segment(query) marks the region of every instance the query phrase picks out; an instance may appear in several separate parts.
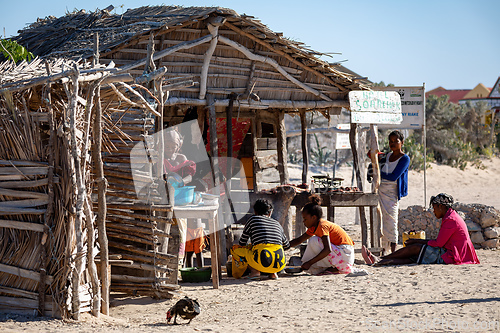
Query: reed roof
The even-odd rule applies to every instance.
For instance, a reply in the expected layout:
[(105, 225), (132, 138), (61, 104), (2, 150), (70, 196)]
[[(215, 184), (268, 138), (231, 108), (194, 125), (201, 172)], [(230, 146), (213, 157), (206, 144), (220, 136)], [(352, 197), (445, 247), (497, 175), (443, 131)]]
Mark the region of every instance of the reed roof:
[[(127, 10), (123, 15), (113, 14), (106, 10), (97, 10), (93, 12), (77, 11), (58, 18), (52, 17), (41, 19), (20, 31), (18, 36), (14, 38), (31, 52), (40, 57), (54, 57), (63, 56), (75, 59), (82, 58), (87, 59), (93, 57), (94, 33), (99, 32), (100, 45), (99, 50), (103, 58), (115, 54), (112, 58), (118, 58), (130, 60), (139, 60), (128, 53), (116, 54), (122, 50), (142, 44), (144, 52), (149, 34), (157, 36), (165, 35), (168, 40), (188, 41), (201, 37), (193, 30), (204, 31), (202, 35), (208, 33), (206, 29), (206, 21), (215, 16), (225, 17), (227, 24), (218, 31), (221, 36), (229, 32), (228, 37), (258, 54), (275, 59), (287, 71), (301, 81), (323, 86), (314, 88), (332, 99), (346, 99), (347, 92), (353, 90), (368, 89), (369, 81), (358, 77), (338, 64), (331, 64), (319, 58), (323, 53), (309, 49), (303, 43), (286, 38), (282, 33), (274, 32), (253, 16), (241, 15), (230, 9), (217, 7), (145, 6)], [(316, 100), (316, 96), (293, 93), (275, 93), (263, 99), (286, 100)], [(182, 54), (172, 58), (176, 61), (192, 62), (195, 55), (202, 56), (207, 47), (202, 45), (198, 47), (200, 51), (183, 58)], [(245, 85), (243, 80), (235, 85), (233, 81), (222, 82), (230, 87), (242, 89)], [(223, 53), (225, 46), (216, 46), (223, 50), (213, 56), (227, 57), (229, 52)], [(235, 65), (225, 62), (217, 65), (229, 67)], [(196, 71), (191, 67), (176, 72)], [(197, 94), (177, 96), (192, 98)], [(268, 84), (274, 77), (267, 74)], [(223, 74), (235, 74), (226, 70)], [(143, 51), (141, 58), (146, 57)], [(280, 87), (287, 88), (287, 84)]]

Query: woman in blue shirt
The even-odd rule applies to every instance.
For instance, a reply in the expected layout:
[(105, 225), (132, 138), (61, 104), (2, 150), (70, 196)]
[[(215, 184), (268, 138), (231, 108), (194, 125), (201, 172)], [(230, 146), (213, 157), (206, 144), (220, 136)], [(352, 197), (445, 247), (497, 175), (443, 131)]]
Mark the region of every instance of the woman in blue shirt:
[(392, 253), (395, 251), (398, 240), (398, 222), (399, 200), (408, 194), (408, 169), (410, 164), (410, 160), (409, 156), (403, 153), (402, 149), (404, 138), (400, 131), (394, 130), (389, 135), (389, 146), (391, 151), (383, 159), (380, 164), (381, 180), (379, 191), (379, 198), (382, 215), (382, 246), (386, 252), (390, 247)]

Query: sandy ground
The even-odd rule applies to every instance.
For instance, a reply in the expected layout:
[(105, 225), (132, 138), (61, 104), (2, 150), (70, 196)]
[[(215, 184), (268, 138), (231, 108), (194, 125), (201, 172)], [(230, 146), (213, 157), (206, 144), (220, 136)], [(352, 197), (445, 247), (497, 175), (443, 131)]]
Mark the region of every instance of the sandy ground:
[[(127, 297), (112, 295), (111, 317), (103, 316), (97, 319), (85, 313), (81, 322), (28, 318), (16, 316), (0, 315), (0, 328), (5, 332), (106, 332), (110, 331), (131, 332), (298, 332), (302, 331), (315, 332), (408, 332), (412, 331), (429, 332), (500, 332), (500, 251), (488, 250), (477, 250), (481, 265), (448, 266), (444, 265), (416, 265), (374, 268), (362, 264), (361, 256), (357, 253), (356, 268), (366, 271), (367, 275), (353, 276), (340, 275), (312, 276), (303, 273), (296, 275), (283, 275), (277, 280), (248, 281), (224, 278), (219, 289), (213, 289), (211, 282), (196, 284), (183, 283), (179, 296), (171, 300), (154, 300), (148, 297)], [(500, 197), (496, 192), (500, 185), (500, 158), (482, 162), (487, 169), (468, 168), (464, 171), (434, 164), (427, 172), (427, 197), (445, 191), (461, 202), (488, 204), (500, 209)], [(202, 307), (201, 314), (188, 325), (168, 325), (165, 320), (165, 311), (184, 295), (197, 299)], [(410, 172), (410, 194), (400, 202), (402, 208), (412, 205), (424, 205), (423, 173)], [(354, 223), (353, 209), (345, 208), (336, 210), (336, 222), (342, 225), (352, 236), (358, 249), (360, 248), (360, 227)], [(336, 174), (350, 180), (351, 174), (349, 169), (342, 169)], [(290, 173), (292, 179), (297, 171), (292, 167)]]

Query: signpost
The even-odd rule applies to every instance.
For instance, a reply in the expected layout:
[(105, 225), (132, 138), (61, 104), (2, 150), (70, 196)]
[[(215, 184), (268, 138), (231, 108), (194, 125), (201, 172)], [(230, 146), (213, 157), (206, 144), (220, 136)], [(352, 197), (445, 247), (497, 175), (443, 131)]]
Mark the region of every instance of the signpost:
[(400, 95), (396, 92), (392, 91), (351, 91), (349, 94), (349, 98), (351, 113), (351, 123), (385, 124), (400, 124), (402, 120), (401, 105)]
[[(375, 87), (374, 90), (385, 91), (392, 91), (397, 92), (400, 96), (401, 100), (402, 122), (396, 127), (399, 129), (421, 129), (425, 121), (424, 111), (425, 99), (425, 90), (424, 86), (403, 86), (401, 87)], [(395, 127), (390, 125), (383, 125), (379, 128), (390, 128)]]

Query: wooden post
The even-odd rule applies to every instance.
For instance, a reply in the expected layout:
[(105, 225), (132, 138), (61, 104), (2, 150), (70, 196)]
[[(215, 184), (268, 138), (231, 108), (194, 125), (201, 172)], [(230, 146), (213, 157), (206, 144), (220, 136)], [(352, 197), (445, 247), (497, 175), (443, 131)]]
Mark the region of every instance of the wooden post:
[[(280, 178), (280, 185), (289, 184), (289, 178), (287, 162), (286, 132), (285, 122), (284, 118), (285, 114), (284, 110), (280, 110), (276, 112), (277, 145), (278, 165), (278, 170)], [(292, 220), (288, 210), (283, 227), (285, 234), (289, 238), (291, 238), (293, 226), (292, 225)]]
[(252, 154), (253, 176), (253, 191), (256, 192), (258, 191), (257, 184), (257, 180), (256, 173), (258, 169), (257, 156), (258, 145), (257, 126), (257, 114), (252, 120), (251, 126), (252, 136)]
[(70, 135), (71, 155), (72, 155), (74, 172), (73, 179), (74, 194), (76, 198), (75, 211), (75, 220), (76, 250), (75, 267), (72, 278), (72, 318), (79, 321), (80, 308), (81, 304), (79, 296), (80, 276), (83, 271), (83, 261), (82, 254), (84, 253), (83, 244), (82, 228), (83, 208), (85, 197), (85, 193), (86, 189), (83, 183), (83, 178), (78, 147), (78, 142), (76, 136), (76, 124), (77, 100), (79, 87), (78, 83), (79, 71), (75, 64), (74, 73), (71, 77), (72, 85), (71, 98), (69, 108)]
[(98, 211), (96, 221), (98, 229), (98, 240), (100, 248), (100, 255), (101, 261), (100, 265), (101, 279), (101, 293), (102, 301), (101, 310), (103, 314), (108, 315), (109, 313), (109, 301), (110, 279), (109, 268), (108, 242), (105, 223), (107, 207), (106, 206), (106, 194), (107, 182), (104, 176), (103, 163), (101, 154), (102, 146), (102, 130), (103, 126), (102, 119), (102, 111), (100, 97), (100, 87), (98, 86), (96, 93), (96, 108), (95, 108), (93, 128), (94, 138), (93, 157), (95, 165), (95, 181), (98, 185)]
[(200, 84), (199, 99), (205, 99), (207, 88), (208, 72), (211, 59), (217, 45), (218, 39), (218, 31), (219, 25), (213, 25), (210, 23), (208, 23), (207, 27), (212, 36), (212, 40), (210, 41), (210, 45), (205, 53), (202, 67), (200, 77)]
[[(351, 128), (349, 136), (353, 158), (354, 167), (356, 179), (359, 190), (363, 192), (363, 184), (359, 167), (358, 146), (357, 134), (358, 124), (351, 123)], [(359, 207), (359, 211), (361, 227), (362, 244), (368, 247), (368, 243), (367, 222), (364, 207)]]
[[(216, 112), (214, 104), (215, 101), (212, 95), (207, 95), (207, 99), (209, 114), (210, 147), (211, 155), (211, 162), (214, 184), (214, 194), (218, 196), (220, 195), (220, 180), (219, 175), (218, 152), (217, 140), (216, 123)], [(211, 247), (213, 246), (215, 250), (211, 250), (212, 256), (212, 275), (214, 286), (217, 290), (219, 286), (220, 259), (219, 256), (220, 241), (219, 239), (220, 233), (219, 234), (221, 216), (218, 214), (213, 224), (214, 228), (210, 231), (212, 240)], [(220, 199), (218, 212), (221, 212), (222, 203)]]
[[(46, 288), (45, 284), (46, 276), (47, 247), (46, 242), (48, 235), (47, 231), (43, 231), (41, 243), (40, 266), (39, 300), (38, 312), (40, 316), (45, 316), (45, 302)], [(53, 187), (54, 179), (54, 154), (55, 153), (50, 153), (48, 157), (48, 165), (49, 167), (47, 176), (48, 178), (48, 194), (49, 198), (46, 212), (44, 216), (44, 225), (47, 227), (52, 224), (54, 199), (54, 191)], [(53, 111), (51, 101), (51, 83), (48, 83), (46, 87), (46, 92), (45, 99), (47, 106), (50, 135), (49, 140), (49, 151), (54, 152), (56, 143), (55, 144), (56, 137)], [(45, 60), (47, 75), (51, 76), (51, 71), (49, 63)]]
[[(370, 157), (372, 165), (373, 174), (372, 185), (372, 193), (377, 194), (381, 179), (380, 176), (380, 169), (378, 161), (378, 154), (379, 150), (378, 141), (378, 131), (376, 125), (370, 124)], [(382, 227), (381, 220), (381, 216), (380, 205), (376, 207), (370, 207), (370, 219), (371, 241), (371, 247), (380, 247), (381, 227)]]
[(285, 113), (282, 109), (276, 112), (277, 144), (278, 168), (280, 179), (280, 183), (283, 185), (289, 183), (289, 177), (287, 163), (287, 158), (286, 135), (286, 130), (284, 118)]
[(308, 153), (307, 134), (306, 111), (303, 109), (300, 110), (301, 130), (302, 132), (301, 137), (302, 155), (303, 159), (302, 178), (302, 183), (308, 184), (308, 174), (309, 158)]

